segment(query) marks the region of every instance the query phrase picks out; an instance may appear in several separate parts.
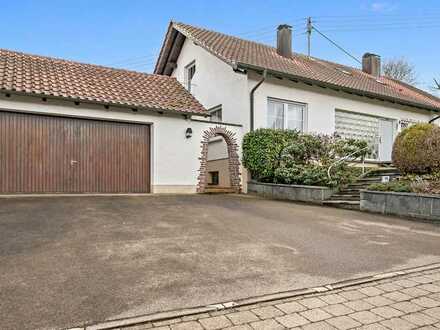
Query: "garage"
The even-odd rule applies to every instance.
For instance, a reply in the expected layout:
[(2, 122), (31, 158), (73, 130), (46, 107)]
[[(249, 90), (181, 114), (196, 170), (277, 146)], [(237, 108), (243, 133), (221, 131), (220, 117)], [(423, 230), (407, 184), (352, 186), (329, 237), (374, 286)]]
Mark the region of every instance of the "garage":
[(0, 194), (33, 193), (150, 193), (150, 125), (143, 124), (71, 118), (4, 111), (0, 111)]

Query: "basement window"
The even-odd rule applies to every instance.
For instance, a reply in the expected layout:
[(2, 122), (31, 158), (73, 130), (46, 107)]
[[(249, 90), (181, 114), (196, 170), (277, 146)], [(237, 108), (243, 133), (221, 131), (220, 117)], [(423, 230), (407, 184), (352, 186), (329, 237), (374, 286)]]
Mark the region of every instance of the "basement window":
[(219, 172), (217, 171), (211, 171), (213, 172), (209, 172), (209, 174), (210, 182), (207, 184), (212, 185), (219, 185)]
[(185, 67), (185, 85), (186, 89), (190, 92), (192, 91), (193, 84), (192, 83), (193, 78), (196, 72), (196, 65), (195, 61), (193, 61)]

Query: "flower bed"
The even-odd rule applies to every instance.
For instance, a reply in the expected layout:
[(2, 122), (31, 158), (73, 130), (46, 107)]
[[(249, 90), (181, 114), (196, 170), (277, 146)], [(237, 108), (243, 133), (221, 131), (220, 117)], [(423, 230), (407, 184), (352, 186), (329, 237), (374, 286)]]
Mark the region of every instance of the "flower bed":
[(400, 132), (393, 146), (393, 161), (403, 176), (389, 182), (370, 185), (366, 191), (361, 191), (361, 201), (360, 206), (361, 210), (366, 211), (430, 220), (440, 221), (440, 127), (427, 123), (421, 123), (409, 127)]

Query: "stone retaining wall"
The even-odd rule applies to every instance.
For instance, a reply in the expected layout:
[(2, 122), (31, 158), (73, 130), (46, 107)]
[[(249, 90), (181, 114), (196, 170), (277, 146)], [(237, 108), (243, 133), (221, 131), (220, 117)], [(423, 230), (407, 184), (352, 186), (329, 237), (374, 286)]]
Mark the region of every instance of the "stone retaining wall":
[(360, 210), (384, 214), (404, 216), (409, 217), (436, 221), (440, 222), (440, 196), (410, 193), (385, 192), (362, 190), (361, 195)]
[(317, 186), (291, 185), (282, 184), (262, 183), (254, 181), (250, 181), (248, 184), (248, 193), (257, 195), (273, 199), (297, 201), (305, 202), (320, 203), (335, 193), (335, 190), (327, 187)]

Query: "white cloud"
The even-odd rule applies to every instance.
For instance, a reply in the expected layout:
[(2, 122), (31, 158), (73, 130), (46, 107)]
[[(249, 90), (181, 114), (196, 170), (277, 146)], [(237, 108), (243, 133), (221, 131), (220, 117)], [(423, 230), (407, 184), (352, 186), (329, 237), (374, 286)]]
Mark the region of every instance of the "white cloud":
[(374, 2), (370, 4), (369, 9), (374, 12), (389, 12), (394, 10), (397, 6), (396, 4), (389, 2)]

